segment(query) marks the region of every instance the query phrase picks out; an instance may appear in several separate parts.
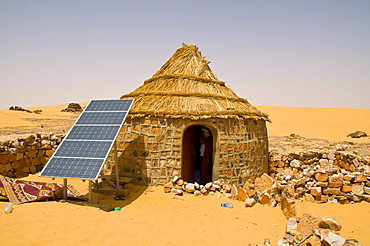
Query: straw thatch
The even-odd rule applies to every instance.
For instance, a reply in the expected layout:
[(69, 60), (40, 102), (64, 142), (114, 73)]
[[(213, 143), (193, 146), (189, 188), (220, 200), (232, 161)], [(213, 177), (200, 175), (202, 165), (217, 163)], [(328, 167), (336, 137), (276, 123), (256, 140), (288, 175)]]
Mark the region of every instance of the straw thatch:
[(210, 62), (206, 60), (196, 46), (183, 44), (182, 48), (178, 49), (174, 54), (152, 77), (144, 82), (144, 84), (131, 93), (122, 96), (121, 99), (126, 99), (131, 98), (135, 100), (130, 112), (131, 117), (142, 117), (148, 115), (162, 116), (172, 118), (188, 118), (196, 120), (198, 119), (215, 118), (257, 119), (269, 120), (267, 114), (263, 113), (253, 106), (245, 99), (238, 97), (231, 89), (226, 86), (224, 82), (218, 80), (208, 65)]

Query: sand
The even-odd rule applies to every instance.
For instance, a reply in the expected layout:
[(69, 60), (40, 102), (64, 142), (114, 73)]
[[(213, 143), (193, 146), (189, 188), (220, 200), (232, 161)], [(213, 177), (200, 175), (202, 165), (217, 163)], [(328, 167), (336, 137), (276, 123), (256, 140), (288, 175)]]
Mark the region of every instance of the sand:
[[(242, 202), (210, 195), (198, 197), (188, 194), (183, 195), (183, 200), (173, 199), (173, 195), (164, 193), (162, 187), (142, 187), (129, 184), (125, 186), (132, 191), (126, 201), (116, 201), (112, 195), (93, 194), (93, 201), (120, 207), (121, 211), (106, 212), (95, 207), (50, 201), (15, 205), (12, 213), (6, 215), (3, 211), (8, 202), (0, 202), (1, 245), (8, 245), (201, 245), (263, 245), (263, 239), (269, 238), (273, 246), (285, 234), (286, 220), (280, 208), (257, 204), (252, 208), (246, 208)], [(346, 109), (297, 108), (258, 106), (261, 110), (269, 114), (273, 122), (268, 124), (269, 135), (289, 135), (293, 133), (309, 138), (319, 138), (337, 141), (370, 142), (370, 138), (354, 139), (345, 136), (350, 133), (359, 130), (370, 133), (370, 110)], [(346, 205), (334, 204), (314, 204), (299, 200), (296, 202), (298, 217), (307, 212), (322, 216), (332, 216), (338, 219), (343, 227), (340, 235), (345, 238), (355, 238), (365, 245), (370, 245), (370, 237), (367, 232), (370, 227), (370, 203), (364, 202)], [(56, 124), (60, 120), (60, 126), (68, 124), (64, 129), (68, 129), (77, 115), (59, 112), (68, 104), (54, 106), (33, 108), (43, 110), (42, 116), (23, 112), (10, 112), (6, 109), (0, 111), (0, 129), (2, 138), (10, 138), (18, 134), (49, 130), (48, 125)], [(72, 179), (67, 182), (74, 185), (82, 194), (87, 194), (87, 182)], [(26, 180), (63, 183), (61, 179), (53, 180), (32, 175), (25, 178)], [(232, 202), (235, 207), (231, 209), (219, 206), (224, 202)], [(48, 126), (41, 129), (40, 124)]]

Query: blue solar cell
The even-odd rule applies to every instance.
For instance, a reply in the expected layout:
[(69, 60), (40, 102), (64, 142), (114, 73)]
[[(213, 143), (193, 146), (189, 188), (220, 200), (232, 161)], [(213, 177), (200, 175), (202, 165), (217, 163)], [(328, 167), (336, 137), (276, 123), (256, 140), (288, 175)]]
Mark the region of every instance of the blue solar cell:
[(65, 140), (63, 144), (62, 144), (60, 148), (58, 148), (54, 155), (55, 156), (68, 157), (79, 157), (86, 158), (84, 157), (93, 158), (105, 158), (106, 154), (110, 149), (112, 142), (110, 141), (77, 141)]
[(66, 139), (85, 140), (114, 140), (116, 135), (120, 128), (120, 126), (119, 125), (107, 126), (85, 126), (75, 125), (70, 131)]
[(93, 100), (90, 102), (85, 110), (86, 111), (128, 111), (131, 106), (133, 99), (124, 99), (120, 100)]
[(120, 112), (86, 112), (80, 116), (76, 124), (110, 124), (108, 125), (115, 124), (121, 124), (127, 113), (123, 113), (122, 111)]
[(101, 168), (104, 163), (104, 159), (90, 159), (57, 157), (53, 157), (48, 163), (47, 168), (44, 168), (41, 176), (50, 177), (73, 178), (86, 179), (90, 179), (95, 180), (100, 172)]

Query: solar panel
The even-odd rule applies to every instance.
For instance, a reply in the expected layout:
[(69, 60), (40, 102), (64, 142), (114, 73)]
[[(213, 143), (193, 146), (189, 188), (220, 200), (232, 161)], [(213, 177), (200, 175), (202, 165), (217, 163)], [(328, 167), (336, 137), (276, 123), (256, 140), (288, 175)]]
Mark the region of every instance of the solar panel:
[(121, 100), (91, 100), (80, 116), (77, 120), (40, 174), (39, 176), (50, 177), (85, 179), (95, 180), (98, 176), (111, 148), (124, 121), (133, 103), (133, 99), (125, 99)]

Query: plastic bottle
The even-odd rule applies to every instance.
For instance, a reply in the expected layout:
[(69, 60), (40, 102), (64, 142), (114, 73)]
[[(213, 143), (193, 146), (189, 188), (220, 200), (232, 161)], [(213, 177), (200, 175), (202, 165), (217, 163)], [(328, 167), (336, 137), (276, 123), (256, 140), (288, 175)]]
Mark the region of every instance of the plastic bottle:
[(232, 203), (222, 203), (221, 206), (224, 207), (233, 208), (234, 207)]
[(4, 211), (7, 215), (8, 214), (11, 213), (13, 208), (13, 204), (11, 203), (9, 203), (5, 206)]

